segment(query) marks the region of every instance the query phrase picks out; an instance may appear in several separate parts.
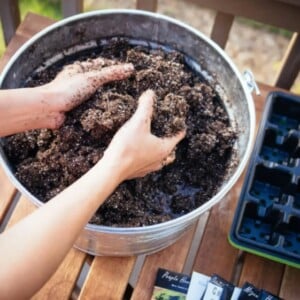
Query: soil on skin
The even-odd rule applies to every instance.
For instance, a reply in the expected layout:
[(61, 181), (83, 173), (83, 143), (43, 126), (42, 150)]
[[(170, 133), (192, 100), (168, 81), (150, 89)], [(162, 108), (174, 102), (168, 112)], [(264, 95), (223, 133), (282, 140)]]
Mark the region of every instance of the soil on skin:
[[(89, 222), (109, 226), (141, 226), (154, 224), (166, 221), (190, 212), (207, 201), (215, 194), (222, 183), (231, 160), (236, 134), (230, 125), (228, 116), (214, 90), (209, 86), (185, 64), (183, 55), (175, 51), (168, 52), (129, 45), (125, 39), (113, 39), (106, 45), (101, 47), (93, 52), (82, 54), (80, 58), (74, 56), (73, 60), (101, 57), (107, 59), (108, 63), (130, 62), (134, 64), (136, 73), (126, 80), (107, 84), (100, 88), (89, 100), (67, 113), (66, 122), (57, 130), (41, 129), (18, 134), (6, 138), (5, 151), (11, 163), (15, 166), (16, 176), (29, 191), (42, 201), (48, 201), (84, 174), (101, 159), (114, 134), (134, 112), (137, 106), (137, 101), (142, 92), (150, 88), (154, 90), (157, 96), (152, 121), (152, 132), (159, 137), (171, 136), (186, 127), (187, 131), (185, 139), (177, 146), (175, 162), (159, 171), (142, 178), (123, 182), (97, 211)], [(58, 64), (35, 74), (27, 80), (25, 86), (37, 86), (51, 81), (62, 68), (62, 64)]]

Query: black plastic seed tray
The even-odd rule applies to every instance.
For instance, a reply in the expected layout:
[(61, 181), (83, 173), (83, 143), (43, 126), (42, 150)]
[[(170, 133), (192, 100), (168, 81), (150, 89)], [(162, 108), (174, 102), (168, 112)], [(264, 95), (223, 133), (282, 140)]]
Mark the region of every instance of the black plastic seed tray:
[(273, 92), (268, 95), (265, 108), (251, 159), (249, 165), (229, 236), (231, 244), (241, 249), (287, 264), (300, 268), (300, 97), (280, 92)]

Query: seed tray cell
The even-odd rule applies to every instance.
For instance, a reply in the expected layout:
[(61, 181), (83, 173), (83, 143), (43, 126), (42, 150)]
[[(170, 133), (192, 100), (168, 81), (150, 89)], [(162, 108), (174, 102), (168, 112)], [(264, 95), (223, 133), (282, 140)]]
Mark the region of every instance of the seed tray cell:
[(268, 95), (265, 108), (250, 161), (229, 235), (230, 242), (237, 248), (300, 268), (300, 97), (282, 92), (273, 92)]

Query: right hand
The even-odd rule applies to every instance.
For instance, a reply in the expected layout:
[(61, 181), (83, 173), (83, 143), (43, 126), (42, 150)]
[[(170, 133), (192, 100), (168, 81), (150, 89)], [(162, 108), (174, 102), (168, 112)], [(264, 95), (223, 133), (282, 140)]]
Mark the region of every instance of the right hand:
[(119, 171), (120, 179), (121, 181), (138, 177), (142, 177), (151, 172), (156, 171), (175, 160), (174, 148), (184, 137), (186, 132), (182, 131), (174, 136), (169, 138), (159, 138), (151, 133), (151, 118), (153, 111), (153, 103), (155, 96), (154, 92), (152, 90), (148, 90), (143, 93), (139, 99), (139, 104), (137, 109), (133, 116), (123, 125), (115, 135), (105, 153), (103, 159), (106, 159), (114, 164), (114, 170)]

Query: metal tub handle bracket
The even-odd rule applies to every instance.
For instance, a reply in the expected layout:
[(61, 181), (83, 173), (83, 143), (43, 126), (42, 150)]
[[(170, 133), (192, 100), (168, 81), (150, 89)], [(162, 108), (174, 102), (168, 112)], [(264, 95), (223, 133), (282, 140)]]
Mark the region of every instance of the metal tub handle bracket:
[(250, 92), (251, 92), (255, 91), (256, 95), (260, 95), (261, 94), (257, 84), (254, 78), (254, 77), (253, 73), (249, 70), (245, 70), (243, 73), (243, 76), (246, 83), (248, 87)]

